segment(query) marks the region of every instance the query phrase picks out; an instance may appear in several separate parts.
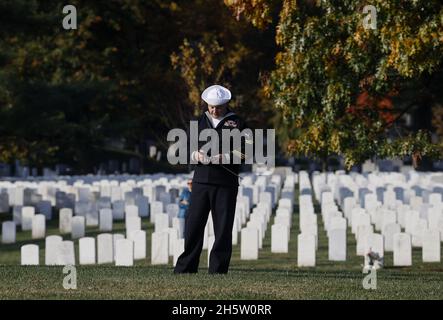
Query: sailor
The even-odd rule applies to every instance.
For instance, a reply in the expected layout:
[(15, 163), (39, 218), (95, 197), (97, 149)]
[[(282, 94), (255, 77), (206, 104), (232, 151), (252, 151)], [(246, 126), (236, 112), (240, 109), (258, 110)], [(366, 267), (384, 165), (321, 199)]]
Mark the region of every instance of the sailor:
[[(185, 222), (185, 247), (184, 251), (177, 261), (174, 271), (176, 273), (198, 273), (199, 258), (202, 250), (205, 227), (208, 219), (209, 211), (212, 215), (215, 239), (209, 258), (209, 273), (223, 274), (228, 272), (232, 250), (232, 233), (238, 189), (240, 164), (234, 164), (234, 159), (239, 153), (231, 149), (226, 153), (210, 154), (206, 155), (201, 149), (208, 141), (200, 141), (198, 148), (191, 153), (191, 158), (197, 162), (194, 171), (189, 209)], [(207, 110), (198, 119), (198, 133), (205, 129), (216, 130), (221, 141), (222, 135), (222, 130), (229, 130), (238, 129), (242, 131), (246, 126), (243, 120), (228, 108), (227, 104), (231, 99), (231, 92), (225, 87), (218, 85), (213, 85), (204, 90), (201, 97), (207, 104)], [(239, 156), (243, 158), (243, 153)]]

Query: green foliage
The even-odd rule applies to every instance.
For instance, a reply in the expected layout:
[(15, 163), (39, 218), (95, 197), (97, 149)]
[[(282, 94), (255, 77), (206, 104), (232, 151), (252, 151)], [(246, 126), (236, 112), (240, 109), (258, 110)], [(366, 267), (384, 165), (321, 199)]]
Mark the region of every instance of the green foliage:
[[(142, 160), (147, 158), (146, 140), (156, 141), (160, 147), (166, 147), (166, 133), (172, 127), (183, 127), (192, 116), (196, 101), (187, 97), (218, 80), (231, 84), (235, 89), (236, 96), (244, 95), (244, 101), (259, 102), (257, 79), (260, 68), (272, 61), (273, 52), (260, 49), (255, 43), (273, 44), (273, 32), (261, 33), (246, 23), (236, 21), (221, 1), (215, 0), (207, 1), (197, 0), (182, 2), (158, 0), (146, 1), (96, 1), (74, 0), (69, 3), (76, 6), (78, 15), (78, 29), (66, 31), (62, 27), (63, 14), (61, 1), (18, 0), (0, 2), (0, 162), (9, 162), (17, 158), (28, 164), (39, 167), (60, 162), (67, 163), (84, 172), (90, 172), (107, 148), (106, 141), (124, 140), (126, 153), (136, 155)], [(201, 48), (196, 57), (205, 61), (205, 70), (200, 65), (200, 60), (196, 61), (195, 70), (200, 78), (197, 86), (184, 80), (180, 71), (171, 64), (170, 56), (176, 51), (179, 55), (186, 38), (193, 47)], [(254, 57), (249, 64), (245, 59), (248, 55)], [(212, 45), (218, 45), (220, 50), (213, 49)], [(220, 20), (220, 13), (226, 19)]]
[[(438, 146), (431, 145), (428, 135), (422, 132), (408, 134), (397, 141), (391, 141), (391, 129), (400, 116), (410, 108), (427, 104), (433, 106), (442, 101), (441, 89), (433, 88), (436, 84), (435, 75), (443, 73), (442, 59), (443, 55), (443, 6), (440, 1), (374, 1), (370, 3), (377, 8), (377, 30), (365, 29), (363, 25), (363, 8), (368, 2), (351, 0), (337, 1), (305, 1), (283, 0), (280, 12), (280, 19), (277, 26), (276, 42), (283, 49), (276, 56), (276, 67), (265, 89), (267, 94), (273, 98), (275, 107), (280, 111), (285, 121), (279, 132), (291, 131), (281, 136), (285, 137), (289, 153), (317, 155), (323, 158), (331, 154), (342, 154), (348, 167), (375, 156), (392, 156), (419, 155), (438, 156)], [(253, 11), (252, 0), (242, 0), (230, 5), (235, 8), (243, 5)], [(250, 12), (245, 15), (247, 19), (254, 15)]]

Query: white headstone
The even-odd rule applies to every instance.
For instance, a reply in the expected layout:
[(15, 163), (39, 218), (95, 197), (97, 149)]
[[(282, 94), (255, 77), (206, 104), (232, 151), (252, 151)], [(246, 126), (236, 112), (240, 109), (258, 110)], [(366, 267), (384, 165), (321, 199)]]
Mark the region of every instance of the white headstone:
[(134, 251), (133, 246), (133, 242), (132, 240), (124, 239), (119, 239), (116, 241), (115, 260), (115, 265), (118, 266), (133, 266), (133, 255)]
[(134, 243), (134, 260), (145, 259), (146, 257), (146, 232), (141, 230), (136, 230), (138, 231), (133, 231), (133, 233), (131, 237)]
[(60, 246), (62, 242), (63, 241), (61, 236), (55, 235), (51, 235), (53, 236), (47, 236), (45, 240), (45, 265), (60, 265), (59, 261), (60, 261), (59, 257), (60, 251)]
[[(122, 191), (120, 187), (118, 186), (111, 186), (111, 201), (115, 202), (116, 201), (122, 201)], [(123, 219), (123, 218), (124, 217), (120, 218)]]
[(409, 211), (410, 211), (410, 207), (407, 205), (398, 205), (397, 208), (396, 213), (397, 211), (397, 219), (398, 225), (399, 223), (401, 227), (404, 228), (406, 227), (406, 212)]
[(285, 225), (278, 224), (274, 224), (271, 228), (271, 252), (276, 253), (288, 253), (288, 247), (289, 241), (287, 229), (288, 227)]
[(428, 230), (423, 233), (422, 238), (422, 256), (423, 262), (440, 262), (441, 257), (440, 238), (440, 234), (438, 230)]
[(179, 234), (179, 239), (184, 238), (185, 220), (184, 218), (173, 218), (172, 227), (178, 230)]
[(35, 210), (34, 207), (23, 207), (22, 210), (22, 229), (23, 231), (32, 230), (32, 220), (35, 214)]
[(441, 208), (439, 207), (428, 208), (428, 223), (429, 229), (437, 228), (438, 227), (438, 223), (441, 217), (443, 217)]
[(411, 234), (413, 233), (413, 230), (416, 225), (417, 225), (420, 218), (420, 213), (416, 210), (412, 210), (405, 212), (405, 218), (404, 216), (405, 224), (405, 232)]
[(175, 243), (178, 239), (178, 230), (174, 228), (168, 228), (163, 230), (164, 231), (168, 232), (169, 254), (169, 256), (173, 256), (175, 251), (174, 244), (175, 246)]
[(349, 219), (349, 223), (350, 222), (351, 212), (352, 214), (352, 209), (356, 206), (356, 202), (355, 198), (351, 197), (348, 197), (343, 200), (343, 211), (345, 215), (345, 217)]
[(41, 239), (45, 237), (46, 229), (46, 219), (45, 215), (41, 214), (36, 214), (32, 219), (32, 239)]
[(126, 205), (125, 208), (125, 217), (130, 217), (134, 216), (138, 217), (139, 215), (139, 210), (137, 206), (135, 205)]
[(160, 201), (152, 201), (150, 205), (150, 222), (153, 223), (155, 222), (155, 216), (158, 214), (163, 213), (163, 203)]
[(333, 194), (330, 192), (326, 191), (321, 194), (321, 204), (334, 203)]
[(274, 221), (275, 226), (276, 224), (285, 225), (288, 234), (288, 238), (289, 240), (290, 232), (290, 228), (289, 226), (287, 217), (281, 216), (275, 216)]
[(85, 236), (85, 217), (81, 216), (76, 216), (72, 218), (71, 223), (71, 235), (72, 239), (77, 239), (81, 238)]
[(436, 205), (440, 205), (442, 202), (442, 195), (439, 193), (431, 193), (429, 196), (429, 204)]
[(141, 218), (139, 217), (130, 217), (126, 219), (126, 237), (129, 239), (131, 239), (132, 232), (134, 231), (141, 230)]
[(169, 256), (169, 234), (165, 231), (160, 232), (155, 232), (152, 234), (151, 249), (151, 264), (153, 265), (164, 264), (168, 264)]
[(394, 249), (393, 262), (394, 266), (412, 266), (412, 255), (411, 238), (409, 234), (405, 233), (398, 233), (394, 235)]
[(419, 210), (419, 208), (423, 203), (423, 198), (421, 197), (416, 196), (412, 196), (410, 199), (410, 204), (411, 208), (415, 210)]
[(366, 214), (366, 211), (363, 209), (357, 206), (351, 210), (350, 218), (349, 221), (350, 221), (350, 225), (352, 228), (352, 233), (354, 233), (355, 235), (357, 228), (357, 222), (361, 221), (360, 220), (359, 216)]
[(11, 196), (11, 202), (18, 206), (22, 206), (24, 203), (24, 188), (22, 187), (18, 187), (18, 185), (15, 189), (15, 193), (13, 199)]
[(99, 225), (99, 218), (98, 211), (94, 210), (93, 210), (86, 213), (86, 226), (94, 226), (94, 227)]
[(329, 229), (328, 248), (328, 259), (332, 261), (346, 261), (346, 229)]
[(347, 224), (346, 219), (339, 216), (334, 216), (336, 217), (331, 218), (329, 223), (329, 227), (331, 230), (336, 229), (345, 229), (347, 228)]
[[(273, 197), (271, 192), (266, 192), (262, 191), (264, 192), (260, 192), (259, 197), (259, 203), (266, 203), (270, 205), (272, 211), (273, 201)], [(249, 198), (248, 201), (249, 203)]]
[[(108, 233), (102, 233), (104, 234), (99, 234), (97, 237), (97, 264), (112, 263), (114, 260), (114, 246), (113, 235)], [(111, 214), (112, 216), (112, 211)]]
[(393, 209), (396, 207), (396, 195), (394, 191), (392, 190), (388, 190), (384, 192), (383, 200), (383, 204), (388, 207), (388, 208)]
[(29, 245), (25, 245), (21, 246), (21, 265), (39, 265), (39, 246), (34, 244), (27, 244)]
[(236, 221), (238, 220), (234, 220), (234, 222), (232, 230), (232, 242), (231, 240), (232, 245), (237, 245), (238, 243), (238, 233), (239, 233)]
[(355, 235), (357, 232), (357, 230), (359, 226), (370, 225), (371, 223), (369, 214), (364, 213), (360, 213), (352, 218), (352, 231)]
[(79, 240), (79, 263), (82, 265), (91, 264), (95, 264), (96, 262), (95, 238), (89, 237), (84, 237), (80, 239)]
[(125, 239), (125, 236), (122, 234), (113, 234), (113, 248), (114, 256), (114, 260), (115, 262), (116, 248), (116, 244), (118, 240)]
[(301, 233), (306, 234), (311, 234), (315, 236), (315, 240), (316, 250), (318, 249), (318, 228), (317, 224), (311, 224), (309, 225), (305, 225), (307, 226), (303, 229), (305, 230), (301, 230)]
[(362, 256), (366, 255), (365, 249), (366, 251), (366, 245), (369, 234), (370, 236), (373, 232), (373, 226), (371, 225), (365, 225), (363, 226), (359, 226), (357, 230), (357, 235), (358, 233), (357, 239), (356, 254)]
[(59, 221), (59, 229), (61, 234), (71, 233), (72, 228), (71, 227), (73, 212), (72, 214), (72, 209), (68, 208), (62, 208), (61, 210), (60, 208)]
[[(289, 227), (293, 226), (292, 225), (292, 219), (289, 210), (285, 208), (280, 208), (276, 210), (276, 214), (275, 218), (279, 217), (278, 218), (282, 221), (284, 220), (286, 225)], [(301, 220), (302, 220), (301, 216), (300, 219)], [(311, 216), (310, 213), (309, 216)]]
[(247, 228), (255, 228), (258, 230), (259, 234), (258, 241), (259, 245), (259, 249), (262, 249), (264, 233), (263, 227), (263, 223), (261, 221), (257, 220), (252, 220), (247, 223)]
[(369, 257), (366, 255), (370, 252), (373, 252), (379, 255), (379, 257), (384, 257), (384, 248), (383, 237), (381, 234), (373, 233), (367, 237), (365, 255), (365, 266), (369, 266)]
[(290, 210), (291, 212), (292, 210), (292, 201), (289, 199), (280, 199), (278, 202), (278, 207), (281, 208), (286, 208)]
[(246, 215), (245, 206), (237, 201), (237, 203), (235, 211), (235, 216), (239, 216), (242, 224), (246, 223)]
[(316, 230), (314, 234), (318, 234), (317, 229), (318, 229), (317, 224), (318, 226), (317, 219), (317, 215), (315, 214), (307, 214), (304, 220), (304, 224), (302, 228), (302, 225), (300, 225), (300, 229), (301, 233), (311, 233), (307, 231), (312, 229), (314, 225)]
[(401, 232), (401, 228), (399, 224), (393, 223), (386, 225), (384, 229), (383, 228), (384, 243), (385, 247), (384, 250), (390, 252), (392, 252), (394, 248), (394, 234), (399, 233)]
[(312, 267), (316, 265), (316, 242), (315, 235), (311, 234), (306, 234), (302, 233), (298, 235), (297, 247), (297, 261), (298, 267)]
[(424, 233), (428, 230), (427, 220), (423, 219), (418, 219), (417, 223), (413, 226), (412, 231), (412, 246), (415, 247), (422, 247), (422, 237)]
[(59, 246), (59, 250), (58, 263), (60, 265), (75, 265), (75, 250), (74, 243), (75, 242), (66, 240), (67, 241), (62, 241)]
[(2, 243), (5, 244), (10, 244), (15, 243), (16, 239), (16, 223), (13, 221), (6, 221), (2, 223)]
[(103, 232), (110, 231), (112, 231), (113, 223), (113, 219), (112, 210), (107, 208), (103, 208), (105, 209), (100, 209), (99, 214), (99, 230)]
[(393, 211), (387, 210), (382, 216), (381, 227), (381, 231), (383, 231), (386, 226), (390, 224), (395, 224), (397, 221), (397, 215), (395, 211)]
[(168, 214), (169, 218), (169, 224), (171, 225), (174, 218), (178, 217), (179, 210), (179, 206), (180, 205), (172, 203), (174, 204), (168, 204), (166, 207), (166, 213)]
[(125, 215), (125, 221), (126, 221), (131, 218), (138, 218), (139, 216), (137, 212), (133, 210), (130, 210), (126, 212)]
[(167, 214), (161, 213), (157, 213), (155, 219), (155, 232), (160, 232), (164, 231), (169, 228), (169, 217)]
[(259, 232), (257, 228), (248, 227), (241, 230), (241, 260), (258, 260), (259, 236)]

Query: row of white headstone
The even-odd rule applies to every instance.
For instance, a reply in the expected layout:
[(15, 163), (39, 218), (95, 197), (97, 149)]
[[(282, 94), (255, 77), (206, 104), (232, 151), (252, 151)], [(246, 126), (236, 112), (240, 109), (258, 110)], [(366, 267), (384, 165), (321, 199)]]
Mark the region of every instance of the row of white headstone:
[[(139, 199), (160, 199), (164, 197), (169, 203), (168, 197), (163, 194), (174, 188), (180, 188), (185, 186), (187, 177), (183, 175), (152, 178), (142, 177), (137, 181), (130, 177), (126, 178), (122, 176), (117, 180), (109, 180), (105, 178), (95, 178), (86, 176), (70, 179), (70, 184), (65, 180), (56, 180), (57, 178), (51, 181), (27, 181), (29, 180), (11, 182), (9, 181), (0, 181), (0, 208), (7, 206), (23, 206), (29, 203), (36, 203), (35, 199), (45, 199), (42, 201), (49, 201), (50, 206), (57, 206), (57, 192), (70, 194), (77, 200), (77, 204), (81, 207), (83, 202), (94, 202), (96, 199), (100, 206), (100, 200), (104, 201), (104, 207), (109, 207), (109, 203), (117, 201), (124, 200), (126, 204), (134, 204)], [(138, 193), (133, 192), (134, 188), (138, 188)]]
[[(88, 224), (90, 215), (85, 216), (79, 215), (73, 216), (73, 210), (69, 208), (61, 208), (59, 214), (59, 230), (61, 234), (71, 233), (72, 239), (78, 239), (85, 236), (85, 228), (94, 224)], [(45, 216), (41, 214), (35, 214), (35, 207), (21, 207), (20, 219), (21, 231), (32, 230), (32, 238), (37, 239), (44, 238), (46, 229)], [(106, 208), (100, 209), (98, 222), (99, 231), (104, 232), (112, 232), (114, 216), (111, 209)], [(6, 221), (2, 223), (2, 243), (15, 243), (16, 239), (16, 221)], [(134, 205), (128, 205), (124, 207), (123, 216), (127, 224), (130, 221), (129, 225), (138, 225), (134, 221), (133, 217), (140, 217), (138, 207)], [(165, 214), (161, 214), (163, 210), (163, 203), (155, 201), (151, 204), (152, 210), (152, 221), (156, 222), (157, 215), (164, 219), (157, 219), (164, 221)], [(178, 215), (178, 204), (170, 204), (166, 206), (167, 212), (166, 219), (170, 225)], [(179, 234), (182, 234), (182, 229)], [(18, 215), (13, 216), (17, 217)]]
[[(291, 226), (292, 223), (291, 218), (293, 208), (294, 188), (296, 182), (297, 176), (292, 174), (286, 176), (284, 183), (280, 176), (272, 176), (270, 180), (265, 177), (261, 177), (256, 182), (264, 191), (260, 191), (258, 202), (250, 215), (245, 228), (241, 229), (241, 246), (240, 251), (242, 260), (258, 260), (259, 250), (263, 248), (263, 243), (269, 223), (271, 219), (273, 208), (276, 208), (276, 215), (274, 219), (274, 223), (271, 228), (271, 252), (276, 253), (287, 253)], [(268, 188), (271, 184), (272, 188)]]
[[(314, 184), (321, 200), (323, 221), (328, 234), (330, 247), (338, 244), (344, 254), (341, 258), (346, 259), (345, 249), (346, 243), (342, 237), (346, 237), (346, 226), (349, 226), (357, 241), (357, 255), (365, 256), (365, 263), (367, 263), (366, 254), (370, 251), (378, 253), (382, 258), (385, 251), (392, 251), (394, 255), (394, 266), (412, 265), (412, 247), (422, 247), (422, 254), (423, 262), (440, 262), (440, 250), (441, 232), (435, 226), (435, 222), (441, 214), (440, 208), (431, 213), (434, 228), (428, 229), (426, 220), (419, 218), (420, 213), (412, 210), (401, 201), (395, 200), (395, 194), (388, 188), (384, 195), (385, 202), (377, 201), (375, 194), (369, 193), (364, 196), (364, 208), (360, 206), (356, 198), (349, 195), (343, 198), (344, 216), (335, 204), (329, 183), (325, 183), (325, 176), (321, 174), (314, 176)], [(336, 229), (337, 225), (342, 230), (340, 237), (329, 229)], [(432, 203), (437, 206), (440, 193), (439, 196), (430, 197)], [(374, 233), (374, 226), (376, 231), (381, 231), (381, 234)], [(412, 202), (416, 201), (416, 197), (411, 197)], [(405, 232), (401, 232), (402, 227), (405, 228)], [(350, 181), (345, 178), (339, 180)], [(327, 178), (332, 177), (328, 174)]]
[[(277, 193), (274, 199), (278, 199), (274, 223), (271, 228), (271, 252), (276, 253), (288, 253), (288, 246), (290, 238), (290, 232), (292, 224), (292, 219), (294, 192), (297, 176), (295, 175), (289, 175), (284, 182), (283, 188), (280, 192), (280, 185), (274, 181), (276, 187)], [(245, 228), (241, 229), (241, 260), (257, 260), (259, 251), (262, 247), (263, 241), (272, 212), (272, 194), (268, 192), (261, 192), (259, 196), (259, 201), (250, 216)], [(317, 233), (316, 217), (313, 211), (312, 199), (305, 205), (310, 205), (310, 211), (303, 211), (312, 215), (302, 217), (305, 234), (299, 234), (298, 260), (299, 266), (315, 266), (315, 257)], [(310, 186), (309, 177), (307, 180), (300, 179), (302, 184), (306, 181)], [(235, 214), (241, 217), (241, 212)], [(241, 221), (240, 218), (235, 220)]]
[[(146, 231), (138, 230), (131, 233), (127, 239), (123, 234), (113, 234), (107, 233), (99, 234), (96, 239), (93, 237), (83, 237), (78, 240), (79, 252), (79, 265), (100, 264), (106, 264), (115, 263), (116, 266), (132, 266), (135, 260), (141, 260), (146, 259), (147, 254), (146, 241)], [(170, 255), (173, 257), (174, 266), (178, 257), (184, 250), (184, 239), (179, 239), (177, 232), (170, 242), (170, 232), (166, 231), (152, 232), (151, 251), (151, 265), (168, 264)], [(46, 237), (45, 242), (45, 265), (76, 265), (74, 241), (65, 240), (60, 236), (55, 235)], [(21, 265), (39, 265), (40, 261), (39, 256), (39, 247), (35, 244), (29, 244), (21, 246)], [(171, 228), (172, 232), (176, 230)]]
[[(125, 205), (137, 205), (140, 217), (145, 217), (152, 211), (169, 212), (158, 207), (158, 201), (165, 207), (169, 204), (176, 204), (176, 201), (171, 201), (170, 191), (177, 188), (176, 200), (180, 189), (186, 185), (186, 177), (178, 175), (172, 179), (161, 177), (156, 180), (144, 179), (137, 181), (131, 179), (124, 181), (101, 179), (96, 181), (91, 177), (81, 177), (77, 180), (71, 181), (72, 185), (68, 185), (66, 181), (43, 181), (39, 182), (17, 181), (13, 183), (8, 181), (0, 181), (0, 207), (5, 204), (2, 200), (9, 199), (6, 203), (7, 211), (11, 205), (16, 213), (14, 220), (17, 225), (21, 225), (21, 211), (24, 204), (31, 201), (23, 201), (27, 191), (35, 192), (30, 196), (38, 196), (46, 201), (45, 206), (36, 207), (36, 212), (45, 214), (48, 220), (52, 214), (46, 215), (46, 211), (52, 212), (51, 205), (57, 209), (63, 208), (62, 203), (57, 203), (57, 192), (64, 194), (59, 197), (73, 196), (74, 202), (73, 211), (74, 215), (82, 215), (86, 217), (87, 226), (98, 225), (98, 214), (101, 209), (113, 209), (113, 219), (124, 219)], [(244, 177), (243, 187), (250, 198), (250, 206), (257, 203), (260, 192), (265, 191), (271, 191), (274, 205), (276, 193), (276, 188), (268, 184), (268, 177), (257, 177), (253, 174)], [(278, 183), (281, 177), (275, 175), (271, 177), (271, 181)], [(151, 222), (154, 222), (155, 212), (151, 216)], [(83, 179), (90, 182), (85, 184)], [(137, 201), (141, 199), (145, 201)]]
[(299, 224), (300, 232), (297, 239), (297, 265), (300, 267), (314, 267), (316, 264), (316, 252), (318, 248), (318, 227), (317, 216), (314, 211), (314, 206), (312, 196), (312, 186), (307, 172), (302, 171), (299, 175)]
[[(241, 230), (242, 239), (242, 259), (258, 258), (258, 250), (265, 234), (272, 212), (273, 207), (277, 204), (277, 200), (283, 193), (284, 197), (278, 202), (276, 222), (280, 221), (288, 231), (287, 233), (288, 238), (291, 221), (291, 210), (287, 210), (293, 206), (292, 201), (294, 194), (293, 190), (296, 182), (296, 174), (286, 177), (283, 189), (281, 191), (282, 178), (278, 175), (264, 177), (247, 176), (241, 185), (237, 206), (232, 241), (234, 245), (238, 242), (238, 234)], [(177, 218), (178, 208), (167, 204), (167, 213), (163, 212), (163, 202), (155, 201), (150, 204), (151, 221), (155, 223), (155, 232), (152, 237), (152, 263), (166, 263), (166, 250), (170, 256), (181, 250), (175, 250), (172, 245), (165, 246), (166, 242), (171, 244), (177, 241), (183, 241), (184, 221)], [(88, 218), (81, 212), (76, 212), (70, 208), (61, 208), (59, 226), (61, 234), (71, 233), (71, 239), (79, 239), (79, 248), (90, 248), (91, 240), (82, 240), (91, 238), (84, 236)], [(124, 209), (127, 241), (131, 234), (137, 231), (141, 231), (141, 218), (136, 205), (126, 205)], [(112, 232), (112, 221), (116, 218), (110, 208), (104, 208), (99, 210), (99, 231), (104, 232)], [(208, 249), (208, 258), (214, 241), (215, 240), (212, 226), (206, 228), (204, 246)], [(244, 234), (252, 228), (253, 232), (249, 238), (250, 245), (248, 245), (248, 236)], [(279, 244), (274, 240), (274, 247), (285, 247), (284, 241)], [(84, 255), (80, 255), (80, 264), (89, 261), (82, 259)], [(252, 213), (250, 213), (250, 207), (256, 205)], [(24, 250), (36, 250), (25, 247)], [(212, 224), (211, 218), (207, 224)], [(32, 207), (24, 211), (31, 211)], [(176, 260), (177, 254), (174, 258), (174, 265)], [(246, 224), (246, 228), (242, 227)]]
[(271, 253), (288, 253), (289, 247), (290, 234), (292, 225), (292, 219), (293, 205), (291, 199), (284, 198), (279, 200), (278, 206), (276, 210), (276, 214), (274, 219), (274, 223), (271, 228)]
[[(152, 210), (151, 222), (154, 222), (155, 212), (163, 212), (163, 207), (169, 212), (168, 205), (177, 206), (179, 189), (186, 185), (186, 180), (179, 176), (170, 180), (161, 178), (157, 182), (148, 179), (135, 183), (135, 181), (119, 182), (117, 181), (111, 186), (107, 180), (100, 181), (96, 184), (90, 184), (86, 185), (81, 182), (74, 182), (72, 186), (65, 185), (65, 181), (37, 182), (18, 181), (14, 183), (0, 181), (0, 212), (8, 212), (11, 206), (13, 210), (13, 220), (17, 226), (22, 225), (22, 220), (24, 220), (23, 230), (30, 230), (30, 221), (35, 212), (45, 215), (46, 220), (50, 220), (52, 216), (52, 205), (57, 209), (62, 209), (63, 201), (57, 203), (57, 193), (64, 193), (58, 198), (70, 198), (74, 200), (72, 208), (74, 215), (86, 216), (86, 226), (99, 226), (99, 216), (101, 209), (112, 209), (113, 220), (123, 220), (129, 206), (136, 206), (140, 217), (147, 217)], [(35, 197), (45, 199), (35, 204), (30, 200)], [(117, 198), (110, 197), (111, 190), (116, 190)], [(31, 202), (36, 205), (33, 207), (25, 204)], [(175, 188), (176, 191), (173, 196), (169, 193)], [(23, 201), (28, 194), (28, 201)], [(171, 211), (179, 211), (172, 207)], [(155, 200), (150, 202), (149, 198)]]
[[(176, 217), (178, 213), (178, 205), (174, 204), (170, 204), (166, 206), (168, 212), (163, 214), (163, 203), (156, 201), (151, 204), (152, 213), (151, 220), (154, 220), (155, 227), (155, 231), (152, 236), (151, 264), (167, 264), (169, 256), (173, 256), (175, 262), (179, 254), (181, 254), (180, 248), (184, 246), (183, 234), (184, 232), (184, 219), (180, 219)], [(128, 242), (122, 242), (122, 248), (127, 248), (120, 250), (115, 240), (114, 249), (115, 253), (122, 252), (121, 259), (116, 259), (116, 265), (132, 265), (132, 262), (123, 262), (132, 260), (131, 256), (135, 259), (139, 259), (144, 258), (146, 254), (142, 254), (145, 250), (146, 242), (141, 240), (144, 232), (141, 229), (141, 217), (137, 206), (133, 205), (126, 205), (124, 213), (127, 240), (133, 241), (132, 247), (134, 251), (131, 255), (132, 249), (128, 251), (129, 246)], [(93, 262), (92, 243), (89, 237), (85, 238), (85, 230), (87, 217), (80, 215), (73, 216), (73, 210), (69, 208), (61, 208), (59, 226), (61, 234), (71, 233), (72, 239), (79, 239), (80, 260), (80, 264), (87, 264)], [(109, 208), (100, 209), (99, 228), (101, 232), (112, 231), (113, 213)], [(73, 241), (67, 242), (63, 241), (69, 249)], [(29, 247), (24, 247), (24, 254), (35, 249), (26, 249)], [(100, 258), (100, 250), (101, 246), (99, 245), (98, 255)], [(97, 243), (103, 243), (104, 239), (101, 242), (99, 237)], [(103, 263), (101, 259), (97, 259), (99, 263)], [(56, 242), (62, 238), (58, 236)], [(70, 257), (68, 261), (73, 261)], [(34, 257), (33, 262), (37, 261)], [(127, 252), (126, 256), (123, 252)]]

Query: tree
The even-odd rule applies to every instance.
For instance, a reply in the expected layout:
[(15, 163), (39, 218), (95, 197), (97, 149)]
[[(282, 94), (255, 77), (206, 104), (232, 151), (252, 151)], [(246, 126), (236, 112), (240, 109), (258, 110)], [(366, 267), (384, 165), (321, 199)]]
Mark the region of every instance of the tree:
[[(0, 3), (0, 162), (11, 162), (16, 158), (29, 165), (41, 167), (62, 162), (73, 166), (76, 172), (90, 172), (112, 151), (106, 141), (124, 141), (124, 150), (119, 150), (120, 156), (140, 158), (142, 165), (147, 159), (147, 140), (153, 141), (163, 148), (167, 147), (165, 136), (170, 128), (183, 127), (192, 117), (198, 101), (190, 99), (189, 92), (197, 92), (212, 81), (220, 81), (235, 88), (236, 101), (237, 111), (253, 113), (255, 123), (267, 123), (270, 112), (261, 112), (261, 103), (265, 100), (258, 85), (259, 71), (271, 68), (275, 47), (273, 41), (274, 31), (260, 32), (247, 23), (236, 21), (221, 0), (210, 0), (175, 1), (169, 0), (135, 1), (131, 0), (113, 1), (97, 1), (75, 0), (69, 2), (78, 9), (78, 30), (66, 30), (62, 29), (63, 5), (58, 1), (20, 0), (5, 0)], [(188, 61), (183, 54), (192, 49), (203, 48), (207, 52), (193, 51), (199, 59), (203, 57), (220, 76), (211, 71), (205, 72), (198, 61), (193, 71), (198, 73), (198, 83), (189, 80), (183, 72), (183, 64)], [(176, 52), (177, 64), (171, 63), (171, 55)]]
[(324, 159), (330, 154), (339, 154), (344, 156), (347, 168), (373, 157), (413, 156), (414, 164), (423, 156), (437, 157), (440, 152), (439, 146), (431, 143), (428, 133), (423, 130), (396, 135), (398, 120), (413, 108), (437, 105), (442, 99), (437, 80), (442, 73), (443, 41), (443, 7), (440, 1), (371, 1), (377, 10), (377, 29), (366, 29), (363, 24), (366, 15), (363, 11), (366, 1), (345, 0), (341, 1), (296, 1), (292, 0), (274, 1), (236, 0), (224, 2), (236, 12), (242, 13), (258, 27), (262, 27), (270, 21), (269, 17), (258, 15), (257, 10), (269, 9), (277, 2), (281, 3), (280, 17), (277, 26), (276, 42), (282, 49), (275, 57), (277, 68), (273, 71), (265, 89), (286, 122), (279, 132), (286, 131), (284, 135), (288, 152), (295, 154), (315, 155)]
[[(209, 0), (205, 1), (197, 1), (202, 7), (198, 20), (190, 17), (195, 15), (195, 4), (181, 5), (181, 13), (183, 21), (190, 21), (190, 25), (184, 24), (182, 30), (183, 41), (177, 50), (171, 54), (171, 62), (184, 84), (183, 88), (188, 94), (185, 104), (194, 116), (198, 115), (204, 106), (200, 96), (202, 91), (210, 84), (220, 84), (230, 88), (233, 93), (233, 98), (229, 105), (233, 109), (246, 118), (252, 127), (271, 127), (270, 119), (274, 113), (270, 106), (269, 100), (265, 95), (261, 87), (262, 75), (270, 71), (273, 67), (273, 58), (276, 48), (274, 41), (275, 34), (274, 30), (256, 30), (247, 23), (236, 21), (221, 0)], [(187, 32), (188, 28), (195, 32)]]

